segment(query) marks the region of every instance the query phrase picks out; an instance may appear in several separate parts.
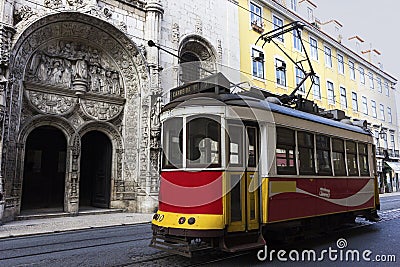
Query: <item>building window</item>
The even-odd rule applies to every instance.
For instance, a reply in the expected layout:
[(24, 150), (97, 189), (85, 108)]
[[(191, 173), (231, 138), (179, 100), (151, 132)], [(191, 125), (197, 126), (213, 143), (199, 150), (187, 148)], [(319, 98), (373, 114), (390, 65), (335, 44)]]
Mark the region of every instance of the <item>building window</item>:
[[(302, 70), (297, 67), (295, 67), (295, 72), (296, 78), (295, 76), (296, 84), (296, 88), (299, 85), (304, 78), (305, 76)], [(298, 91), (302, 93), (305, 93), (305, 87), (304, 82), (300, 87)]]
[(349, 64), (350, 78), (353, 80), (355, 80), (355, 67), (354, 62), (350, 61), (349, 60)]
[(358, 111), (358, 101), (357, 94), (358, 93), (352, 92), (352, 107), (353, 111), (357, 111), (356, 112)]
[(382, 81), (380, 77), (377, 78), (378, 92), (381, 93), (382, 93)]
[(332, 66), (332, 57), (331, 50), (330, 48), (325, 46), (324, 48), (325, 58), (325, 62), (326, 66), (331, 68)]
[(332, 175), (331, 161), (330, 154), (330, 138), (326, 136), (321, 135), (317, 135), (316, 139), (317, 163), (318, 171), (318, 175)]
[(253, 48), (252, 51), (252, 72), (253, 76), (259, 78), (264, 79), (264, 53), (258, 50)]
[[(283, 26), (283, 20), (278, 17), (277, 18), (274, 14), (273, 16), (273, 26), (274, 24), (273, 28), (276, 29)], [(283, 34), (276, 37), (278, 41), (284, 42), (284, 39)]]
[(342, 55), (340, 54), (337, 55), (338, 63), (338, 71), (340, 74), (344, 74), (344, 60)]
[(374, 80), (373, 73), (371, 72), (369, 72), (368, 75), (370, 87), (372, 89), (374, 89)]
[(347, 102), (346, 89), (344, 87), (340, 87), (340, 100), (341, 108), (343, 109), (347, 109)]
[(306, 175), (315, 174), (314, 153), (314, 135), (309, 133), (303, 132), (298, 132), (297, 136), (299, 157), (298, 159), (299, 163), (299, 174), (302, 175)]
[(291, 5), (291, 9), (294, 11), (297, 11), (297, 0), (292, 0), (290, 1)]
[(365, 84), (364, 67), (363, 69), (363, 67), (359, 67), (360, 78), (360, 82), (363, 84)]
[(294, 31), (293, 29), (293, 36), (294, 48), (298, 51), (302, 52), (302, 46), (300, 38), (301, 38), (301, 31), (299, 31), (295, 29)]
[(392, 111), (390, 107), (387, 107), (388, 121), (390, 123), (392, 123)]
[(367, 99), (365, 96), (362, 96), (362, 112), (367, 115), (368, 114), (368, 110)]
[(390, 134), (390, 138), (391, 148), (393, 150), (395, 150), (395, 138), (394, 134)]
[(256, 25), (260, 27), (262, 27), (262, 11), (261, 7), (251, 2), (250, 3), (250, 21), (252, 25)]
[(384, 105), (382, 104), (380, 104), (380, 112), (381, 120), (385, 121), (385, 112)]
[(387, 81), (386, 80), (384, 84), (386, 96), (387, 96), (391, 95), (389, 93), (389, 85)]
[(295, 132), (289, 129), (277, 127), (276, 130), (277, 131), (276, 136), (276, 154), (277, 174), (296, 174), (295, 159)]
[(277, 84), (282, 86), (286, 86), (286, 64), (284, 61), (277, 59), (275, 61), (276, 74), (276, 78)]
[(314, 76), (314, 80), (313, 89), (314, 99), (321, 100), (321, 93), (320, 82), (320, 78), (318, 76)]
[(334, 87), (333, 83), (328, 81), (327, 84), (327, 90), (328, 104), (330, 104), (334, 105), (335, 103)]
[(377, 117), (376, 102), (377, 101), (371, 100), (372, 117), (376, 118)]
[(311, 58), (315, 60), (318, 60), (318, 44), (317, 40), (311, 37), (310, 38), (310, 50)]

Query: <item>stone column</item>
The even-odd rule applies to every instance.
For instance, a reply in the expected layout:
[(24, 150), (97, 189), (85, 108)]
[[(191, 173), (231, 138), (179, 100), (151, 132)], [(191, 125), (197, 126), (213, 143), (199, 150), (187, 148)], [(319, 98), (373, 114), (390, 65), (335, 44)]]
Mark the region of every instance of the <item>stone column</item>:
[(3, 141), (3, 133), (6, 114), (5, 111), (5, 92), (8, 86), (8, 70), (12, 36), (15, 32), (12, 26), (13, 20), (14, 0), (5, 0), (0, 3), (0, 225), (2, 224), (5, 205), (6, 194), (5, 189), (5, 182), (3, 176), (2, 163)]
[(142, 104), (147, 103), (152, 106), (147, 109), (148, 115), (148, 119), (146, 123), (150, 126), (148, 130), (151, 134), (141, 134), (141, 136), (146, 136), (147, 140), (142, 140), (141, 145), (146, 144), (145, 150), (147, 161), (139, 164), (146, 164), (147, 174), (146, 172), (146, 177), (139, 177), (139, 181), (144, 181), (139, 184), (142, 190), (138, 190), (137, 201), (138, 205), (137, 210), (140, 212), (152, 212), (157, 204), (158, 192), (154, 192), (154, 182), (158, 180), (158, 168), (159, 162), (151, 159), (158, 158), (159, 150), (152, 146), (151, 133), (155, 131), (154, 127), (161, 127), (158, 125), (152, 125), (154, 120), (150, 117), (159, 113), (154, 111), (153, 105), (157, 103), (156, 98), (161, 95), (159, 68), (159, 52), (157, 48), (147, 46), (147, 41), (152, 40), (158, 45), (160, 41), (161, 29), (161, 19), (164, 11), (160, 0), (149, 0), (146, 5), (146, 17), (144, 33), (144, 37), (146, 41), (146, 50), (147, 62), (149, 67), (150, 81), (150, 95), (142, 95)]

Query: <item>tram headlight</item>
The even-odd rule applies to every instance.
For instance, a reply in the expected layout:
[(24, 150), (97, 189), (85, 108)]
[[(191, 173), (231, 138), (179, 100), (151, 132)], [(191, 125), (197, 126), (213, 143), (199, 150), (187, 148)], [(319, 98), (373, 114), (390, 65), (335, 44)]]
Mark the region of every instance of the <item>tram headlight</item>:
[(183, 224), (186, 220), (186, 218), (184, 217), (180, 217), (178, 221), (179, 224)]
[(156, 214), (153, 215), (153, 220), (158, 220), (159, 216), (160, 215), (156, 213)]
[(195, 219), (196, 218), (192, 217), (188, 219), (188, 224), (193, 225), (195, 223)]

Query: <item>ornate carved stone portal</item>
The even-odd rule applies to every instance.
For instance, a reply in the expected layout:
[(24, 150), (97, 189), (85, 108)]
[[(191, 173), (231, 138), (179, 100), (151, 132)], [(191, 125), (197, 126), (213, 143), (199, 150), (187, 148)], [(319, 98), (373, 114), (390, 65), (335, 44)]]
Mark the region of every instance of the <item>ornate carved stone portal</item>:
[[(111, 200), (110, 207), (123, 208), (139, 211), (152, 211), (156, 200), (139, 196), (138, 192), (156, 192), (158, 185), (152, 185), (149, 181), (156, 180), (157, 170), (148, 166), (158, 165), (157, 159), (150, 158), (150, 154), (158, 150), (157, 142), (150, 139), (160, 136), (158, 132), (150, 126), (151, 105), (157, 102), (152, 97), (148, 71), (145, 60), (135, 44), (123, 33), (107, 22), (78, 12), (63, 12), (42, 18), (33, 23), (17, 36), (10, 62), (10, 82), (8, 83), (6, 103), (11, 122), (4, 127), (4, 135), (8, 138), (3, 159), (4, 173), (9, 181), (6, 185), (8, 213), (12, 216), (18, 213), (22, 186), (25, 142), (30, 132), (40, 125), (51, 125), (64, 131), (68, 143), (67, 154), (64, 211), (75, 213), (78, 209), (78, 199), (80, 148), (79, 138), (89, 131), (101, 131), (109, 137), (112, 144)], [(136, 203), (138, 197), (149, 202)]]

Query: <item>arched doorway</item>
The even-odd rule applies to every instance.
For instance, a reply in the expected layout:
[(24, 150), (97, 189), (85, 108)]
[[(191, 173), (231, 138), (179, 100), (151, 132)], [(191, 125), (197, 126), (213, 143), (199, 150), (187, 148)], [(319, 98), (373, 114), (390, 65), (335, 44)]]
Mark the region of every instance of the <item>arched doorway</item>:
[(109, 208), (111, 189), (111, 171), (112, 149), (112, 145), (110, 139), (105, 134), (98, 131), (92, 131), (87, 133), (82, 137), (81, 146), (80, 182), (79, 199), (80, 207), (89, 206), (105, 208)]
[(66, 155), (67, 143), (64, 134), (56, 128), (51, 126), (41, 126), (32, 131), (27, 138), (25, 152), (23, 184), (21, 210), (42, 209), (50, 208), (59, 210), (63, 210), (65, 182), (66, 160)]

